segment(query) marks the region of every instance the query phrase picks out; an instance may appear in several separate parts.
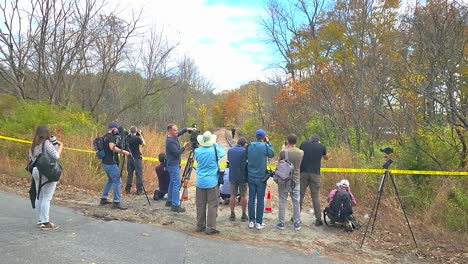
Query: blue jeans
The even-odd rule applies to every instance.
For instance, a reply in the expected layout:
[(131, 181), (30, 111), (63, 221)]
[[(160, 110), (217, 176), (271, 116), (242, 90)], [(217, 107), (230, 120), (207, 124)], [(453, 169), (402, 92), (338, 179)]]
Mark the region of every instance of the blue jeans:
[[(248, 181), (249, 191), (248, 209), (249, 215), (249, 222), (263, 223), (264, 203), (265, 192), (266, 188), (266, 184), (262, 182), (262, 178), (255, 178), (251, 177)], [(257, 199), (256, 214), (255, 213), (255, 198)]]
[(120, 197), (121, 179), (119, 173), (119, 169), (117, 164), (108, 165), (106, 164), (102, 164), (102, 166), (105, 171), (107, 175), (108, 179), (104, 187), (104, 189), (101, 198), (106, 199), (107, 199), (109, 192), (112, 186), (112, 189), (114, 197), (113, 202), (119, 203), (120, 201)]
[(173, 207), (174, 206), (179, 206), (180, 204), (180, 199), (179, 190), (181, 185), (180, 172), (180, 168), (179, 164), (174, 166), (167, 166), (167, 170), (169, 174), (170, 180), (168, 188), (168, 197), (167, 202), (172, 202)]

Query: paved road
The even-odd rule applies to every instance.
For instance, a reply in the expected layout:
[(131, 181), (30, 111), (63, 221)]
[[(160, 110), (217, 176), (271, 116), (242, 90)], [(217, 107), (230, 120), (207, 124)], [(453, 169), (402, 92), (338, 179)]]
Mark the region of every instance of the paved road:
[(0, 233), (0, 263), (97, 263), (163, 263), (167, 264), (182, 263), (276, 263), (280, 264), (289, 263), (339, 263), (314, 255), (304, 255), (295, 251), (252, 244), (205, 237), (201, 238), (153, 226), (120, 221), (104, 221), (83, 216), (81, 213), (68, 208), (57, 206), (52, 206), (51, 215), (60, 228), (56, 230), (44, 231), (35, 227), (34, 212), (31, 208), (29, 200), (10, 193), (0, 192), (0, 225), (2, 229)]

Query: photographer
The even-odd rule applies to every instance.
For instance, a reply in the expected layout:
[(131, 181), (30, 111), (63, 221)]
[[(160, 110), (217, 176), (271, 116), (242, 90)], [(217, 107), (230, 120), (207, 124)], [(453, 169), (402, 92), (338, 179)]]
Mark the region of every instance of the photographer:
[[(271, 158), (274, 157), (274, 152), (268, 137), (263, 129), (258, 129), (256, 132), (256, 141), (249, 144), (246, 150), (248, 164), (247, 169), (249, 193), (248, 205), (249, 217), (249, 229), (254, 227), (259, 230), (263, 229), (266, 225), (263, 223), (264, 201), (265, 192), (266, 188), (266, 184), (263, 180), (267, 171), (267, 158)], [(257, 199), (257, 205), (255, 211), (255, 199)]]
[(119, 125), (115, 122), (111, 122), (108, 127), (108, 131), (104, 138), (104, 146), (105, 156), (102, 160), (102, 166), (105, 171), (107, 175), (108, 179), (104, 187), (100, 202), (100, 205), (111, 204), (107, 199), (111, 187), (113, 192), (114, 197), (112, 207), (114, 209), (126, 210), (127, 208), (122, 206), (120, 196), (121, 181), (118, 164), (119, 164), (118, 153), (121, 153), (127, 156), (131, 153), (118, 147), (116, 144)]
[(126, 185), (125, 190), (126, 194), (129, 194), (131, 190), (133, 179), (133, 173), (135, 170), (136, 178), (136, 186), (137, 190), (136, 194), (139, 195), (142, 193), (143, 186), (142, 171), (142, 158), (140, 150), (140, 146), (146, 146), (145, 141), (142, 132), (138, 130), (136, 126), (132, 126), (130, 129), (130, 134), (127, 138), (128, 145), (132, 158), (127, 159), (127, 172), (128, 172)]
[(180, 132), (175, 124), (170, 124), (167, 126), (166, 141), (166, 163), (170, 178), (168, 197), (166, 204), (167, 207), (171, 206), (171, 210), (175, 212), (185, 212), (185, 208), (180, 208), (180, 200), (179, 191), (181, 183), (180, 172), (181, 155), (185, 150), (192, 143), (189, 141), (185, 142), (181, 148), (179, 142), (178, 137), (182, 135), (188, 131), (196, 131), (196, 128), (183, 128)]

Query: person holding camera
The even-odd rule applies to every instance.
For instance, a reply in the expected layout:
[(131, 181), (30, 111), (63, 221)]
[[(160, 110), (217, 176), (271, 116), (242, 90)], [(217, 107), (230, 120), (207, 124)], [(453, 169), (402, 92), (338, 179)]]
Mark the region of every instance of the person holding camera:
[[(49, 220), (50, 202), (55, 191), (57, 182), (47, 182), (41, 187), (39, 182), (46, 182), (47, 178), (39, 172), (38, 168), (34, 167), (32, 170), (32, 181), (35, 186), (35, 194), (39, 193), (39, 197), (34, 197), (34, 204), (33, 208), (36, 208), (37, 226), (44, 230), (55, 229), (59, 227)], [(35, 133), (29, 153), (29, 160), (34, 162), (39, 155), (40, 154), (45, 155), (50, 160), (59, 160), (63, 148), (63, 144), (50, 135), (50, 131), (48, 127), (43, 125), (37, 127)], [(56, 147), (50, 141), (55, 139)]]
[(194, 150), (194, 158), (197, 163), (196, 174), (196, 196), (197, 222), (196, 232), (204, 232), (209, 235), (220, 233), (216, 228), (216, 219), (217, 215), (219, 191), (218, 180), (218, 176), (219, 160), (227, 154), (219, 144), (216, 144), (216, 135), (213, 135), (209, 130), (200, 135), (197, 136), (197, 140), (200, 147)]
[(321, 218), (321, 212), (319, 196), (320, 182), (320, 175), (321, 159), (327, 160), (331, 157), (327, 152), (326, 147), (320, 143), (318, 134), (312, 134), (311, 140), (302, 142), (300, 149), (304, 151), (304, 154), (300, 168), (300, 207), (302, 211), (302, 207), (303, 201), (307, 187), (309, 187), (311, 194), (312, 201), (314, 210), (314, 214), (316, 219), (315, 226), (319, 226), (323, 225)]
[(137, 130), (137, 126), (130, 126), (130, 133), (131, 133), (127, 139), (128, 141), (128, 145), (131, 155), (131, 157), (127, 161), (127, 180), (125, 190), (126, 194), (129, 194), (131, 190), (133, 179), (133, 171), (136, 175), (136, 186), (137, 190), (136, 194), (141, 195), (143, 188), (143, 182), (142, 175), (143, 171), (142, 164), (142, 156), (140, 150), (140, 146), (146, 146), (141, 130)]
[(166, 139), (166, 162), (167, 169), (169, 173), (170, 179), (168, 193), (168, 198), (166, 204), (167, 207), (171, 207), (171, 210), (175, 212), (185, 212), (185, 208), (180, 208), (180, 197), (179, 192), (181, 183), (180, 172), (181, 155), (185, 150), (192, 143), (189, 141), (185, 142), (181, 148), (179, 143), (178, 138), (179, 137), (188, 131), (192, 132), (197, 130), (194, 127), (190, 128), (183, 128), (182, 130), (178, 130), (177, 126), (174, 124), (170, 124), (167, 126)]
[[(249, 213), (249, 229), (254, 227), (259, 230), (265, 228), (265, 223), (263, 223), (264, 201), (266, 186), (266, 181), (264, 181), (267, 172), (267, 158), (271, 158), (274, 157), (274, 152), (268, 137), (263, 129), (258, 129), (256, 132), (256, 137), (257, 141), (252, 142), (248, 145), (246, 150), (247, 156), (247, 175), (249, 191), (248, 209)], [(255, 208), (255, 198), (257, 200), (256, 211)]]
[(120, 174), (118, 165), (119, 161), (118, 154), (121, 153), (126, 156), (130, 156), (129, 152), (118, 147), (116, 144), (119, 125), (115, 122), (111, 122), (108, 127), (108, 131), (104, 138), (104, 146), (105, 156), (102, 160), (102, 166), (107, 175), (108, 179), (104, 187), (100, 202), (100, 206), (112, 203), (107, 200), (110, 189), (112, 188), (113, 194), (113, 199), (112, 208), (115, 209), (126, 210), (127, 208), (121, 205), (121, 198), (120, 194), (121, 182)]
[(292, 181), (288, 181), (285, 185), (280, 183), (276, 180), (278, 184), (278, 197), (279, 201), (278, 218), (278, 222), (276, 226), (278, 229), (283, 230), (285, 227), (285, 212), (287, 203), (288, 193), (291, 197), (293, 208), (293, 215), (292, 219), (295, 230), (301, 230), (300, 207), (299, 203), (300, 193), (300, 167), (304, 153), (304, 152), (296, 147), (297, 140), (297, 136), (294, 134), (290, 134), (287, 136), (287, 140), (283, 146), (279, 154), (279, 160), (288, 159), (294, 166), (294, 171), (292, 177)]

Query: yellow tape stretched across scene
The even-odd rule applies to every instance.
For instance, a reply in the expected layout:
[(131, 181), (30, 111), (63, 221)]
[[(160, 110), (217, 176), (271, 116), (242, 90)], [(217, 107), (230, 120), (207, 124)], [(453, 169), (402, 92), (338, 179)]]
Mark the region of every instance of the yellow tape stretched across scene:
[[(390, 171), (394, 174), (419, 175), (427, 175), (450, 176), (468, 176), (468, 171), (434, 171), (412, 170), (399, 170), (395, 169)], [(384, 173), (384, 169), (369, 169), (347, 168), (328, 168), (324, 167), (326, 168), (321, 168), (321, 172), (342, 173)], [(0, 135), (0, 139), (23, 143), (31, 144), (31, 141), (8, 137)], [(64, 147), (64, 149), (94, 154), (96, 152), (92, 150), (86, 150), (74, 148)], [(158, 158), (146, 157), (142, 157), (142, 160), (146, 161), (155, 162), (159, 162)], [(269, 165), (268, 169), (274, 170), (276, 167)], [(182, 165), (184, 165), (188, 162), (182, 160)], [(226, 164), (222, 164), (222, 167), (226, 167)], [(196, 167), (196, 162), (194, 162), (194, 166)]]

